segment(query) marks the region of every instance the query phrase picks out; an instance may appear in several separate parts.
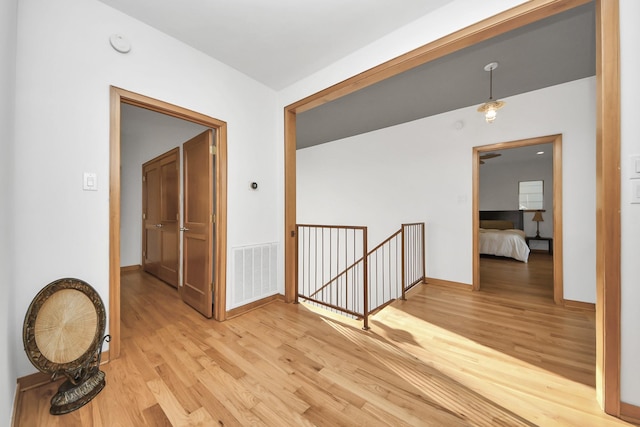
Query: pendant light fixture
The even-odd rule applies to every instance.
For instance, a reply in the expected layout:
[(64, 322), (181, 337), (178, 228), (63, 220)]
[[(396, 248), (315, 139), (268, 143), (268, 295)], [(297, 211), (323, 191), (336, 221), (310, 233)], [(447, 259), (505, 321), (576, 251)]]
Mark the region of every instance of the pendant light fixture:
[(484, 113), (486, 122), (491, 123), (496, 119), (497, 115), (497, 110), (504, 106), (505, 102), (501, 101), (497, 101), (493, 100), (492, 93), (492, 73), (498, 66), (498, 62), (491, 62), (484, 67), (484, 70), (490, 72), (490, 95), (489, 100), (480, 106), (477, 111), (483, 113)]

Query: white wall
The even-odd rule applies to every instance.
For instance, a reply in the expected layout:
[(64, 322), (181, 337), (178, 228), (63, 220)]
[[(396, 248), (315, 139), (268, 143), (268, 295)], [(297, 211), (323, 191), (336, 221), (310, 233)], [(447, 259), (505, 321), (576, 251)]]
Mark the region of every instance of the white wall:
[[(16, 206), (19, 211), (13, 225), (22, 235), (14, 244), (15, 264), (15, 284), (21, 289), (15, 300), (16, 313), (12, 322), (20, 324), (31, 300), (42, 287), (60, 277), (78, 277), (94, 285), (108, 306), (109, 212), (109, 86), (113, 85), (178, 105), (226, 121), (228, 125), (228, 247), (282, 240), (274, 201), (278, 198), (276, 160), (283, 147), (274, 138), (277, 112), (275, 92), (195, 50), (94, 0), (21, 0), (18, 22), (15, 153)], [(18, 363), (18, 377), (34, 371), (22, 349), (20, 330), (13, 330), (12, 348)], [(108, 37), (117, 31), (131, 40), (133, 46), (130, 54), (120, 55), (110, 47)], [(84, 171), (97, 172), (99, 188), (96, 192), (82, 192), (82, 175)], [(252, 192), (247, 184), (252, 181), (261, 182), (260, 191)]]
[[(563, 137), (564, 298), (578, 301), (595, 302), (595, 179), (593, 172), (595, 161), (595, 78), (588, 78), (506, 99), (507, 104), (494, 124), (487, 125), (474, 106), (349, 138), (297, 151), (297, 178), (298, 222), (369, 226), (369, 243), (372, 248), (399, 228), (402, 222), (426, 222), (427, 277), (468, 284), (472, 283), (472, 147), (560, 133)], [(466, 124), (462, 130), (455, 130), (454, 123), (460, 120)]]
[(0, 397), (0, 425), (10, 425), (16, 380), (16, 368), (15, 357), (11, 350), (14, 346), (14, 336), (12, 332), (19, 328), (17, 325), (21, 325), (14, 316), (14, 305), (15, 285), (13, 247), (14, 239), (12, 222), (14, 218), (13, 201), (13, 155), (15, 84), (16, 27), (17, 17), (17, 0), (0, 1), (0, 153), (0, 231), (0, 281), (3, 285), (3, 296), (0, 300)]
[[(142, 265), (142, 180), (142, 164), (174, 148), (179, 147), (181, 152), (183, 143), (207, 129), (206, 127), (180, 119), (132, 106), (123, 105), (121, 127), (123, 129), (121, 143), (121, 259), (121, 266)], [(182, 182), (181, 156), (179, 162), (180, 168), (179, 181)], [(182, 191), (180, 191), (180, 200), (182, 200)]]
[[(553, 237), (553, 158), (540, 158), (526, 161), (517, 161), (505, 163), (498, 159), (488, 160), (480, 168), (479, 197), (479, 210), (518, 210), (518, 185), (519, 181), (543, 180), (544, 186), (544, 207), (546, 212), (542, 213), (544, 221), (540, 223), (540, 236)], [(536, 223), (532, 221), (534, 212), (523, 212), (524, 230), (527, 236), (536, 236)], [(531, 248), (542, 249), (547, 249), (547, 242), (530, 241)]]
[(629, 156), (640, 155), (640, 122), (638, 118), (638, 100), (640, 96), (640, 53), (638, 49), (638, 40), (640, 40), (640, 27), (637, 22), (640, 15), (640, 3), (636, 0), (620, 0), (621, 60), (621, 209), (622, 235), (621, 260), (622, 304), (621, 315), (622, 327), (621, 338), (622, 342), (621, 363), (621, 401), (640, 406), (640, 376), (637, 364), (640, 359), (640, 314), (638, 307), (640, 300), (640, 288), (639, 284), (640, 266), (638, 259), (640, 252), (640, 204), (630, 204), (631, 186)]

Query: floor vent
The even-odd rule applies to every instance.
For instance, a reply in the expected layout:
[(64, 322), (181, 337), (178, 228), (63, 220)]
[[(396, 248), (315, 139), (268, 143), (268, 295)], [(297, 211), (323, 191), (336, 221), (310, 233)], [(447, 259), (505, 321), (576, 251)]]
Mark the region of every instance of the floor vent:
[(232, 289), (234, 306), (238, 306), (244, 304), (272, 295), (277, 292), (277, 257), (278, 243), (268, 243), (260, 245), (233, 248), (233, 259), (234, 283)]

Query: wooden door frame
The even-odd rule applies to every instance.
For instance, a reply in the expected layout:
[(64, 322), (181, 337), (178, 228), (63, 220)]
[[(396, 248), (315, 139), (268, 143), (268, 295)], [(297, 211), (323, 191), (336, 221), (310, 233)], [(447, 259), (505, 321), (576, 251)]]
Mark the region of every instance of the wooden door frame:
[(473, 198), (472, 202), (473, 220), (473, 277), (472, 290), (480, 290), (479, 220), (479, 192), (480, 176), (479, 169), (480, 155), (485, 152), (516, 148), (549, 143), (553, 143), (553, 210), (552, 214), (553, 222), (553, 299), (556, 304), (563, 304), (563, 254), (562, 199), (562, 134), (547, 136), (480, 146), (473, 148)]
[[(621, 244), (620, 205), (620, 103), (619, 0), (596, 0), (596, 80), (597, 84), (596, 117), (596, 183), (596, 294), (596, 396), (605, 413), (620, 416), (620, 248)], [(295, 298), (296, 147), (296, 114), (309, 110), (433, 60), (501, 34), (584, 4), (591, 0), (532, 0), (420, 47), (289, 105), (284, 108), (284, 127), (285, 221), (284, 226), (285, 258), (285, 299), (292, 302)]]
[(109, 332), (111, 339), (109, 346), (109, 359), (116, 359), (120, 353), (120, 296), (120, 207), (121, 185), (120, 177), (121, 155), (121, 104), (132, 105), (215, 129), (215, 141), (217, 149), (215, 162), (216, 168), (215, 235), (216, 249), (214, 263), (214, 319), (221, 321), (226, 319), (226, 286), (227, 240), (227, 123), (223, 121), (162, 101), (116, 87), (110, 86), (110, 175), (109, 208), (110, 214), (109, 241)]

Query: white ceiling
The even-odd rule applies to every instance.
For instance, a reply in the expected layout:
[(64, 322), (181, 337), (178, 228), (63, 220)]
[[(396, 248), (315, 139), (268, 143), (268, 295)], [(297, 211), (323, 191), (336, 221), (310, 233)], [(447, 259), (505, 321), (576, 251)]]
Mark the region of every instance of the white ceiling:
[(104, 0), (100, 1), (161, 31), (191, 46), (276, 90), (281, 89), (323, 68), (391, 32), (454, 0), (347, 0)]

